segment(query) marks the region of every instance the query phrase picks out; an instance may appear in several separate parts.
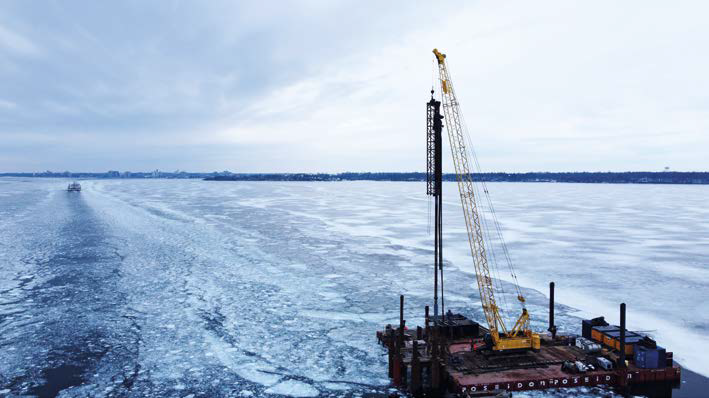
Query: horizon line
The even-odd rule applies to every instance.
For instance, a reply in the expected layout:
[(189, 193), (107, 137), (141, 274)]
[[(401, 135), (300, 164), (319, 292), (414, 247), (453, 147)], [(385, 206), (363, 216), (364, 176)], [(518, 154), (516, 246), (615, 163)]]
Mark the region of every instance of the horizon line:
[[(254, 175), (274, 174), (283, 175), (312, 175), (325, 174), (329, 175), (348, 174), (426, 174), (426, 171), (351, 171), (329, 172), (324, 171), (298, 172), (263, 171), (257, 172), (234, 172), (229, 170), (217, 171), (191, 171), (183, 170), (167, 171), (157, 169), (148, 171), (119, 171), (115, 170), (101, 171), (53, 171), (49, 170), (41, 171), (0, 171), (0, 176), (4, 176), (12, 174), (21, 174), (25, 175), (40, 174), (46, 175), (79, 174), (117, 174), (121, 175), (130, 174), (151, 174), (155, 173), (164, 174), (202, 174), (206, 175), (213, 174)], [(591, 171), (587, 170), (565, 171), (538, 171), (475, 171), (471, 174), (529, 174), (538, 173), (561, 174), (586, 173), (697, 173), (709, 173), (709, 170), (661, 170), (657, 171), (645, 170), (625, 170), (621, 171), (601, 170)], [(454, 172), (446, 171), (442, 174), (457, 174)]]

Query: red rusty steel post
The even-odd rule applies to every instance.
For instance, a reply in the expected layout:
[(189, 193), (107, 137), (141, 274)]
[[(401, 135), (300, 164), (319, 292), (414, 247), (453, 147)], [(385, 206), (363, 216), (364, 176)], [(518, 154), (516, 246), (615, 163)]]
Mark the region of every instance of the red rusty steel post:
[(620, 364), (623, 368), (627, 367), (625, 362), (626, 358), (625, 345), (626, 339), (625, 341), (626, 331), (626, 304), (621, 302), (620, 307), (620, 334), (619, 338), (620, 344)]
[(628, 379), (629, 375), (627, 367), (619, 367), (616, 369), (617, 377), (617, 384), (623, 389), (625, 389), (628, 385)]
[(410, 391), (416, 396), (421, 393), (422, 381), (422, 371), (421, 364), (419, 356), (418, 347), (418, 342), (414, 341), (412, 345), (413, 349), (412, 353), (411, 368), (411, 382)]
[(393, 362), (392, 367), (392, 381), (394, 385), (398, 387), (402, 385), (401, 378), (401, 370), (402, 364), (400, 360), (399, 355), (395, 353), (395, 354), (392, 355)]
[(397, 334), (397, 354), (400, 354), (404, 347), (405, 341), (404, 336), (405, 338), (405, 320), (403, 320)]
[(555, 325), (554, 314), (555, 295), (554, 297), (555, 289), (555, 282), (550, 282), (549, 286), (550, 290), (549, 303), (549, 326), (548, 331), (551, 331), (552, 340), (556, 340), (556, 335), (557, 329)]
[(429, 312), (429, 306), (425, 306), (425, 338), (427, 343), (426, 349), (427, 353), (430, 353), (431, 337), (430, 323)]
[[(397, 332), (395, 337), (396, 341), (392, 355), (392, 380), (395, 386), (400, 387), (405, 385), (406, 371), (403, 361), (402, 354), (404, 346), (404, 329), (405, 321), (401, 319), (400, 327)], [(403, 295), (401, 299), (403, 304)]]
[(398, 360), (400, 364), (400, 369), (401, 385), (405, 387), (407, 384), (407, 367), (404, 361), (404, 353), (403, 353), (405, 346), (405, 325), (406, 321), (402, 320), (400, 332), (400, 344), (397, 356)]
[(435, 324), (432, 328), (432, 333), (431, 344), (430, 342), (431, 348), (432, 356), (436, 358), (438, 357), (439, 351), (438, 339), (439, 337), (439, 326)]
[(440, 388), (440, 384), (441, 376), (440, 371), (441, 371), (438, 357), (439, 353), (439, 347), (438, 343), (439, 335), (439, 327), (435, 324), (432, 329), (432, 336), (430, 344), (431, 348), (431, 358), (430, 362), (431, 378), (431, 387), (435, 392)]
[(431, 388), (435, 391), (439, 390), (441, 385), (440, 383), (441, 379), (441, 371), (439, 361), (437, 357), (433, 357), (430, 362), (431, 372)]

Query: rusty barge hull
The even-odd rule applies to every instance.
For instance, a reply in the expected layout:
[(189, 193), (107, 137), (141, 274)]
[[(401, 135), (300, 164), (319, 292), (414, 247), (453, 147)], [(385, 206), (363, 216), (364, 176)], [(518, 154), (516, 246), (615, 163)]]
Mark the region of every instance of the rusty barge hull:
[[(681, 369), (675, 365), (671, 367), (660, 369), (641, 369), (630, 365), (624, 370), (601, 370), (589, 371), (582, 374), (569, 374), (560, 370), (561, 362), (533, 368), (505, 370), (492, 373), (472, 374), (465, 371), (451, 369), (447, 371), (451, 385), (449, 389), (454, 392), (464, 394), (469, 392), (538, 390), (552, 388), (558, 388), (602, 385), (612, 387), (631, 388), (636, 384), (659, 383), (678, 383), (681, 376)], [(560, 348), (558, 352), (560, 358), (574, 358), (577, 354), (575, 347), (542, 347), (540, 354), (544, 356), (548, 354), (551, 348)]]
[(496, 370), (490, 359), (476, 358), (469, 348), (472, 344), (467, 341), (453, 341), (448, 346), (448, 350), (460, 362), (451, 366), (447, 371), (453, 391), (461, 393), (500, 390), (515, 391), (553, 388), (602, 385), (623, 387), (654, 382), (679, 382), (681, 375), (681, 368), (675, 365), (660, 369), (641, 369), (630, 363), (626, 369), (588, 371), (581, 374), (570, 374), (561, 370), (561, 365), (566, 361), (588, 361), (588, 355), (575, 346), (557, 345), (552, 339), (544, 338), (545, 344), (538, 353), (530, 352), (512, 359), (514, 369), (502, 369)]

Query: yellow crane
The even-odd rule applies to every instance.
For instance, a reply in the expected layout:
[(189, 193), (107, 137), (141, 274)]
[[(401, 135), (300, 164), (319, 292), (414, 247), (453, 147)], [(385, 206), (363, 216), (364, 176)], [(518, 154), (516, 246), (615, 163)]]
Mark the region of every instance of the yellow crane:
[[(438, 64), (439, 80), (441, 88), (442, 106), (456, 174), (458, 187), (466, 225), (470, 247), (475, 267), (477, 283), (484, 313), (489, 327), (492, 346), (493, 351), (502, 352), (510, 350), (531, 349), (539, 350), (540, 346), (540, 336), (532, 331), (529, 324), (529, 314), (524, 304), (525, 300), (516, 281), (516, 277), (513, 272), (514, 281), (517, 291), (517, 297), (522, 307), (522, 312), (512, 329), (508, 330), (505, 324), (495, 298), (495, 290), (491, 274), (475, 192), (466, 145), (466, 138), (467, 134), (462, 123), (460, 109), (448, 70), (446, 59), (446, 55), (434, 48), (433, 52)], [(510, 261), (510, 270), (512, 266)]]

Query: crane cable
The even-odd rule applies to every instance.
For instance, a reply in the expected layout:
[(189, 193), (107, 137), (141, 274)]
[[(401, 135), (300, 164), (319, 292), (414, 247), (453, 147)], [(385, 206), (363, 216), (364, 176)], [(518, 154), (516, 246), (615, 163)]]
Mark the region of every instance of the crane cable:
[[(484, 195), (489, 209), (489, 213), (492, 218), (493, 223), (496, 234), (501, 246), (504, 258), (509, 270), (518, 297), (523, 297), (516, 273), (513, 263), (509, 254), (509, 250), (503, 236), (501, 227), (486, 183), (481, 177), (479, 183), (483, 189)], [(476, 153), (463, 116), (461, 115), (462, 122), (466, 134), (466, 138), (469, 142), (470, 151), (475, 165), (479, 173), (483, 173), (479, 163), (478, 158)], [(524, 302), (521, 302), (523, 308), (525, 308)]]
[[(489, 260), (495, 280), (491, 281), (494, 290), (498, 293), (497, 296), (501, 299), (500, 301), (502, 312), (506, 318), (505, 324), (508, 324), (515, 319), (511, 316), (510, 307), (507, 298), (507, 294), (504, 287), (497, 263), (497, 253), (492, 241), (492, 235), (487, 217), (483, 214), (480, 220), (483, 227), (484, 238), (483, 240), (489, 254)], [(467, 125), (463, 116), (462, 111), (459, 115), (462, 129), (464, 134), (465, 145), (470, 148), (469, 155), (474, 161), (473, 165), (479, 173), (481, 169), (473, 148), (472, 142)], [(480, 187), (478, 181), (471, 176), (473, 190), (475, 198), (479, 198), (483, 196), (480, 192)], [(451, 87), (454, 87), (450, 71), (450, 67), (446, 64), (448, 71), (448, 77)], [(485, 203), (479, 202), (481, 210), (485, 211), (484, 207)], [(486, 190), (484, 186), (482, 190)]]
[[(480, 177), (479, 181), (473, 180), (479, 184), (483, 191), (492, 220), (497, 237), (499, 239), (503, 254), (504, 259), (508, 266), (516, 292), (519, 297), (523, 297), (516, 273), (509, 252), (508, 248), (503, 236), (499, 221), (486, 184), (484, 180)], [(465, 139), (471, 156), (478, 173), (482, 173), (482, 169), (480, 166), (479, 161), (472, 142), (464, 115), (461, 112), (460, 117)], [(494, 272), (499, 276), (499, 271), (497, 266), (494, 245), (492, 245), (491, 239), (487, 239), (486, 242), (492, 257), (493, 267)], [(501, 283), (495, 283), (497, 290), (502, 291), (502, 300), (506, 308), (507, 306), (504, 290)], [(487, 224), (486, 217), (481, 217), (487, 235), (490, 237), (489, 228)], [(448, 77), (451, 87), (454, 87), (451, 76), (449, 64), (445, 63), (448, 70)], [(524, 302), (521, 302), (522, 308), (525, 308)], [(473, 184), (474, 190), (477, 184)]]

